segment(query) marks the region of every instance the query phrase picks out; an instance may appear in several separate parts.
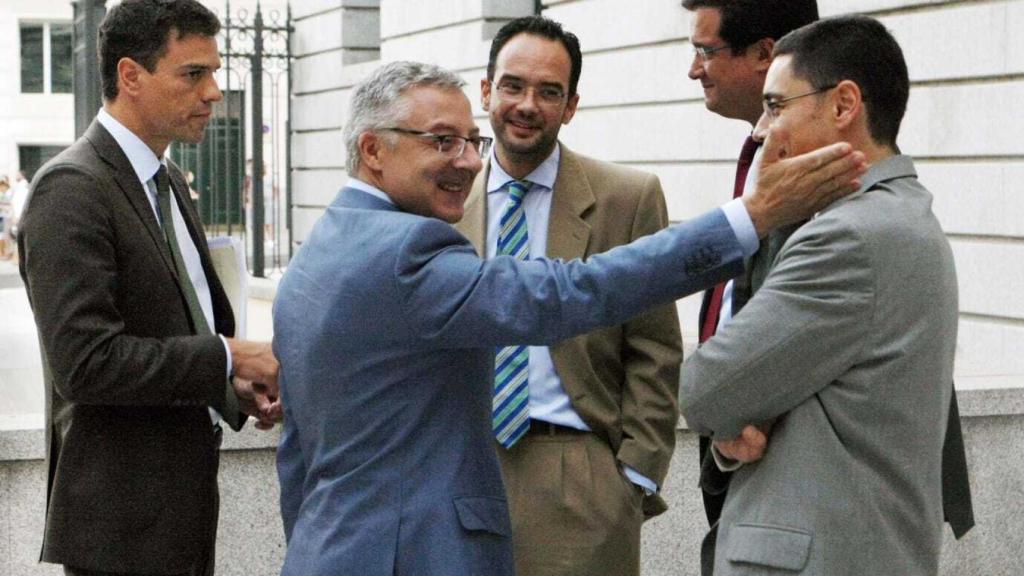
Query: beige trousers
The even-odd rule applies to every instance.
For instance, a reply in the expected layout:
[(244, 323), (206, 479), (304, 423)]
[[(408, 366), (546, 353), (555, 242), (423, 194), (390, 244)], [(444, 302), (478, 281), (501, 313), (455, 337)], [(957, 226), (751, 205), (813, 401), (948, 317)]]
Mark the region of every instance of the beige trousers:
[(497, 446), (507, 490), (512, 523), (517, 576), (638, 576), (639, 570), (640, 529), (644, 519), (641, 506), (642, 491), (628, 480), (608, 445), (593, 433), (572, 435), (527, 435), (509, 450)]

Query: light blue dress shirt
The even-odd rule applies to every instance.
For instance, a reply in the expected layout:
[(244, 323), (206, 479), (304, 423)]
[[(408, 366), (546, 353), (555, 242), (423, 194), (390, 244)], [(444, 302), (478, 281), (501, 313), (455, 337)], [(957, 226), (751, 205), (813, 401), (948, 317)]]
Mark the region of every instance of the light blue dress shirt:
[[(575, 410), (555, 370), (548, 347), (530, 346), (529, 351), (529, 408), (530, 418), (582, 430), (591, 430)], [(523, 201), (529, 238), (530, 257), (545, 256), (552, 195), (560, 160), (560, 146), (556, 145), (552, 153), (536, 168), (524, 178), (531, 186)], [(501, 217), (508, 199), (506, 184), (513, 179), (500, 165), (492, 148), (489, 177), (486, 184), (488, 208), (486, 258), (493, 258), (497, 251), (497, 240)], [(745, 252), (751, 254), (758, 248), (758, 239), (750, 217), (741, 201), (737, 199), (722, 207)], [(659, 487), (652, 481), (624, 463), (624, 472), (631, 481), (653, 494)]]
[[(147, 195), (156, 220), (160, 223), (156, 194), (155, 175), (161, 165), (166, 165), (166, 159), (157, 157), (151, 149), (135, 134), (102, 108), (97, 115), (97, 119), (110, 134), (126, 156)], [(198, 251), (188, 230), (175, 196), (171, 194), (171, 209), (175, 232), (183, 260), (208, 326), (213, 329), (215, 322), (209, 284), (202, 266)], [(232, 366), (232, 359), (229, 347), (225, 338), (221, 336), (227, 359), (227, 374), (230, 378)], [(210, 407), (211, 416), (215, 423), (221, 419), (220, 414)]]

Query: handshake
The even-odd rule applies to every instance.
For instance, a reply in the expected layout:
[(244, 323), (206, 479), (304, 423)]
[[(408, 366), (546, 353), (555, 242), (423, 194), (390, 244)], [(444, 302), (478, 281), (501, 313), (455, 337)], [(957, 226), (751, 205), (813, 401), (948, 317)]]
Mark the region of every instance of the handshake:
[(256, 428), (262, 430), (272, 429), (276, 423), (281, 421), (283, 416), (278, 383), (279, 364), (273, 353), (269, 343), (245, 341), (228, 338), (227, 342), (231, 353), (233, 374), (232, 385), (239, 402), (239, 408), (244, 413), (257, 419)]

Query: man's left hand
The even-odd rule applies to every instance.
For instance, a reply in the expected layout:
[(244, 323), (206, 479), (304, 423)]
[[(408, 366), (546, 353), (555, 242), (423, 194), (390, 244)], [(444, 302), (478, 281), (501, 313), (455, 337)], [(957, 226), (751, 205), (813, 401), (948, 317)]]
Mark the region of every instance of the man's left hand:
[(268, 430), (273, 428), (275, 424), (281, 421), (283, 417), (283, 411), (280, 398), (276, 396), (271, 396), (256, 389), (251, 381), (244, 380), (237, 377), (233, 379), (233, 384), (242, 412), (257, 419), (255, 426), (261, 430)]
[(744, 428), (739, 437), (729, 440), (714, 440), (714, 446), (717, 451), (726, 458), (744, 463), (754, 462), (762, 458), (766, 448), (771, 426), (767, 425), (749, 425)]

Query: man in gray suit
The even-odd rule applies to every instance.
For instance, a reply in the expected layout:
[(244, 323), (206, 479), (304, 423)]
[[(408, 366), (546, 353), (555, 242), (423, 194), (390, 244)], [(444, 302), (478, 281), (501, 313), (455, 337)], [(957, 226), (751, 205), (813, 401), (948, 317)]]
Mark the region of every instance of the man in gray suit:
[[(281, 360), (281, 387), (286, 419), (278, 456), (282, 511), (288, 543), (283, 575), (337, 574), (340, 569), (365, 576), (486, 574), (496, 576), (514, 573), (508, 510), (491, 428), (515, 408), (516, 396), (510, 393), (501, 413), (491, 417), (496, 347), (520, 343), (547, 345), (599, 327), (622, 323), (643, 310), (699, 290), (736, 272), (758, 243), (743, 231), (751, 224), (759, 236), (840, 194), (811, 192), (843, 187), (858, 173), (859, 156), (841, 144), (767, 167), (753, 196), (582, 262), (537, 258), (523, 262), (510, 254), (482, 261), (469, 241), (448, 224), (457, 222), (490, 140), (479, 136), (459, 76), (432, 65), (398, 61), (376, 71), (354, 91), (345, 133), (351, 179), (316, 225), (280, 284), (274, 312), (275, 351)], [(506, 222), (513, 243), (523, 244), (521, 213)], [(794, 181), (784, 177), (810, 170)]]
[[(746, 425), (774, 422), (769, 446), (762, 460), (740, 468), (733, 476), (720, 521), (713, 573), (720, 575), (786, 573), (815, 574), (935, 574), (942, 540), (942, 449), (949, 407), (958, 310), (955, 273), (950, 247), (930, 208), (932, 197), (917, 181), (911, 159), (898, 153), (896, 138), (909, 93), (908, 73), (900, 48), (880, 23), (867, 17), (851, 16), (821, 21), (795, 31), (779, 41), (765, 82), (764, 109), (770, 121), (769, 139), (786, 133), (788, 145), (777, 150), (783, 157), (845, 139), (866, 153), (870, 166), (860, 191), (824, 210), (789, 237), (760, 291), (743, 310), (684, 365), (681, 407), (687, 422), (699, 432), (723, 440), (736, 437)], [(771, 162), (776, 151), (765, 150), (765, 161)]]

